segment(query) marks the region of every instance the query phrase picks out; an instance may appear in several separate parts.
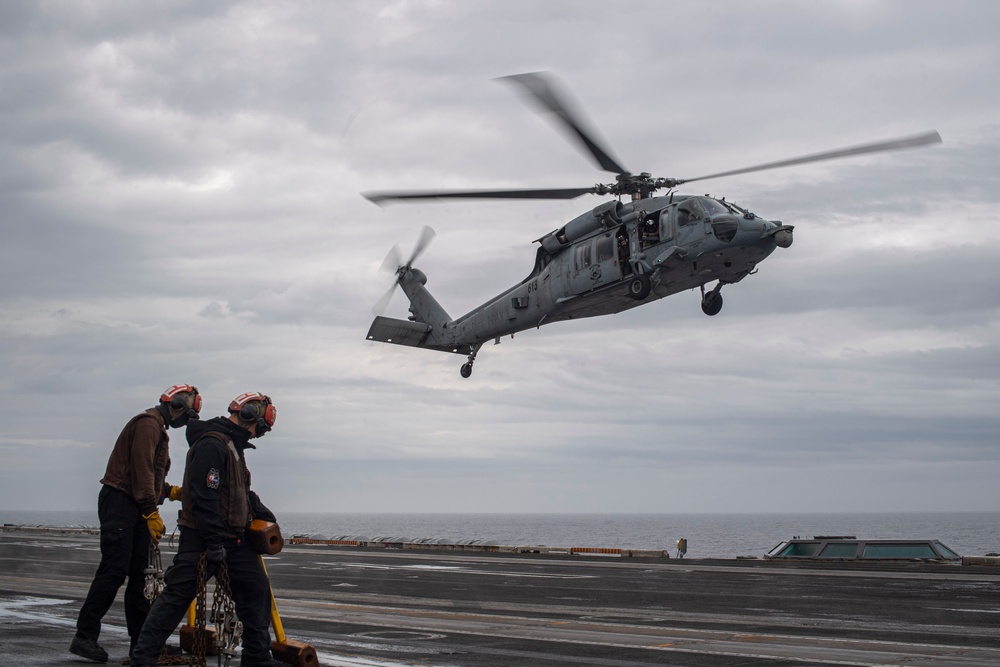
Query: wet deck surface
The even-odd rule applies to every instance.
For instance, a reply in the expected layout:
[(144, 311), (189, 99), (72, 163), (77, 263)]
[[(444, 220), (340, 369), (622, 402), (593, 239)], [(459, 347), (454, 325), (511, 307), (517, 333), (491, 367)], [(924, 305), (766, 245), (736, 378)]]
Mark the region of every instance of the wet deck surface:
[[(716, 666), (853, 665), (1000, 666), (1000, 568), (918, 564), (864, 566), (776, 563), (757, 561), (634, 559), (550, 555), (466, 554), (300, 546), (290, 546), (267, 563), (288, 637), (315, 645), (322, 665), (531, 666), (602, 665), (620, 667), (661, 665)], [(99, 560), (97, 536), (60, 535), (0, 531), (0, 652), (6, 665), (93, 665), (67, 652), (77, 614)], [(122, 606), (118, 602), (108, 614), (100, 641), (117, 665), (128, 653)], [(163, 561), (169, 564), (173, 550), (164, 544)]]

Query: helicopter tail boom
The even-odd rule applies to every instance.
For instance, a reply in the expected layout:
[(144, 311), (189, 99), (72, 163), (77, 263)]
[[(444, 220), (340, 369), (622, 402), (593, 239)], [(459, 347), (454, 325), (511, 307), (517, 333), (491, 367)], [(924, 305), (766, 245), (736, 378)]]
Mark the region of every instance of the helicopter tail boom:
[(400, 276), (399, 284), (410, 302), (409, 310), (412, 315), (411, 319), (415, 322), (429, 325), (435, 329), (441, 329), (452, 319), (425, 287), (427, 280), (426, 275), (418, 269), (409, 268)]
[(410, 302), (409, 310), (412, 316), (407, 320), (395, 319), (376, 315), (367, 335), (368, 341), (381, 342), (423, 348), (459, 354), (469, 355), (473, 353), (473, 345), (456, 341), (450, 336), (443, 336), (442, 333), (451, 322), (451, 317), (426, 289), (427, 276), (418, 269), (406, 265), (400, 267), (397, 283), (403, 290)]
[(378, 342), (421, 348), (463, 355), (473, 354), (474, 346), (467, 344), (445, 345), (433, 343), (429, 337), (432, 327), (428, 324), (406, 320), (402, 320), (380, 316), (376, 316), (367, 335), (367, 341)]

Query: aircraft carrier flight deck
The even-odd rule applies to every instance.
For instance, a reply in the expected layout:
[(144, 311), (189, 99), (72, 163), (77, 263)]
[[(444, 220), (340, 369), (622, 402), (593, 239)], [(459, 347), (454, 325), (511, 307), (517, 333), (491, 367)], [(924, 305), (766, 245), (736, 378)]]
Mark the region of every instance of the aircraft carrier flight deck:
[[(927, 563), (823, 563), (630, 557), (621, 554), (501, 553), (290, 544), (266, 561), (287, 637), (315, 646), (321, 665), (387, 667), (402, 665), (523, 667), (588, 666), (633, 667), (668, 665), (740, 667), (810, 665), (1000, 666), (1000, 566)], [(5, 529), (0, 532), (0, 652), (5, 666), (95, 665), (68, 652), (76, 617), (99, 560), (98, 535)], [(110, 654), (110, 665), (121, 664), (129, 649), (120, 600), (107, 615), (100, 641)], [(163, 562), (168, 565), (174, 552), (164, 539)]]

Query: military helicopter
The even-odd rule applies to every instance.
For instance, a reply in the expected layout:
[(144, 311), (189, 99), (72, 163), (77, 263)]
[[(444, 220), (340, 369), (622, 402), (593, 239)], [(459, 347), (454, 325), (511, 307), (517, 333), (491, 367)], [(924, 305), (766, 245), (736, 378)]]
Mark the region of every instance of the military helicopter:
[[(427, 276), (412, 265), (433, 237), (433, 230), (425, 226), (410, 257), (403, 261), (394, 247), (382, 267), (395, 272), (396, 280), (373, 310), (377, 314), (367, 334), (367, 340), (467, 355), (460, 376), (470, 378), (477, 353), (487, 341), (556, 322), (618, 313), (687, 290), (700, 289), (703, 313), (717, 316), (723, 305), (721, 289), (756, 273), (758, 265), (777, 248), (788, 248), (793, 242), (793, 226), (763, 218), (726, 199), (675, 193), (676, 186), (691, 182), (877, 152), (916, 147), (942, 142), (936, 131), (686, 179), (652, 177), (650, 173), (631, 173), (600, 143), (572, 109), (549, 75), (538, 72), (500, 78), (523, 88), (532, 98), (575, 138), (603, 170), (615, 174), (615, 182), (579, 188), (511, 190), (393, 191), (361, 193), (375, 204), (454, 199), (571, 199), (587, 194), (615, 196), (536, 240), (539, 245), (531, 272), (524, 280), (460, 318), (452, 318), (426, 289)], [(410, 300), (409, 320), (392, 319), (381, 315), (398, 285)], [(661, 188), (668, 191), (662, 196), (651, 196)]]

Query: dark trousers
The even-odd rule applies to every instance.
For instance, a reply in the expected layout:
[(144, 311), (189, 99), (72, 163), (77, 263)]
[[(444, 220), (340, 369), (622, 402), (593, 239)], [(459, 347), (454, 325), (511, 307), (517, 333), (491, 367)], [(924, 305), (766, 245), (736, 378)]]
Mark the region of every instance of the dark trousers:
[[(198, 560), (205, 546), (196, 530), (181, 527), (178, 552), (165, 574), (165, 588), (153, 604), (132, 654), (132, 667), (154, 666), (163, 646), (183, 618), (197, 592)], [(243, 624), (241, 665), (267, 664), (271, 661), (269, 625), (270, 619), (270, 584), (259, 557), (246, 542), (226, 539), (224, 545), (231, 590), (237, 617)], [(205, 578), (214, 577), (217, 567), (209, 563)], [(212, 599), (206, 598), (206, 604), (210, 607)]]
[(128, 494), (103, 484), (97, 500), (101, 531), (101, 561), (77, 620), (77, 635), (85, 639), (97, 640), (101, 630), (101, 622), (113, 603), (122, 584), (128, 579), (124, 597), (125, 614), (128, 633), (131, 638), (137, 637), (150, 608), (149, 603), (144, 596), (144, 571), (148, 564), (148, 553), (150, 538), (146, 520), (142, 518), (140, 508)]

